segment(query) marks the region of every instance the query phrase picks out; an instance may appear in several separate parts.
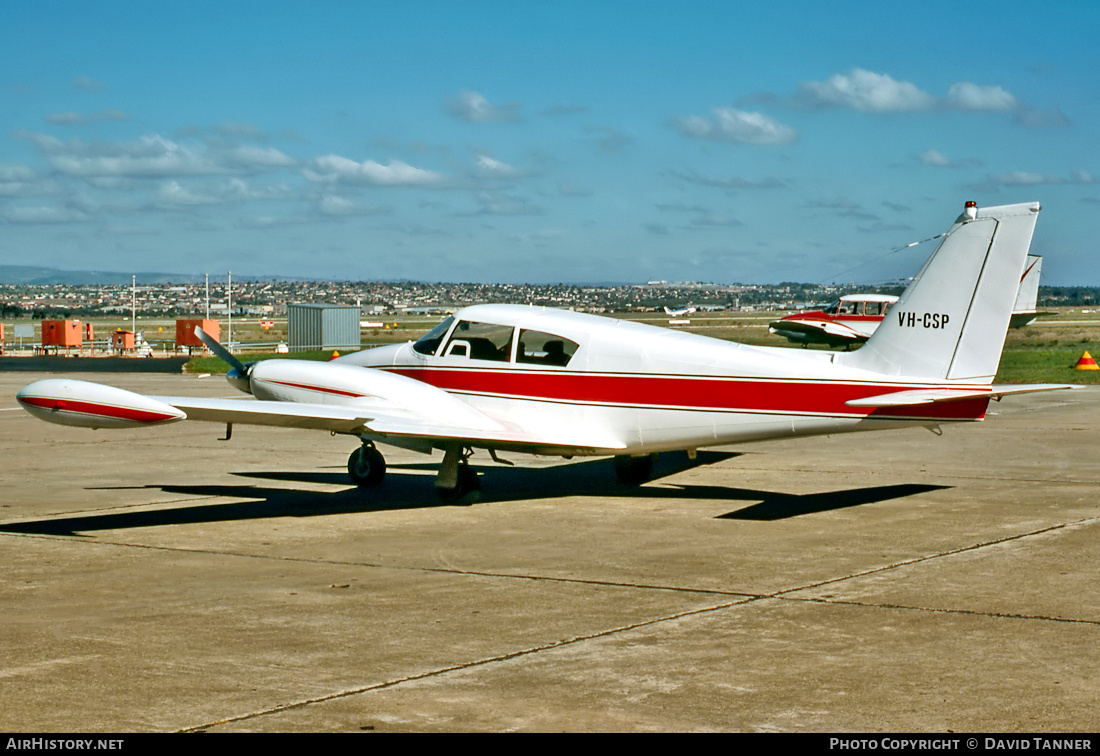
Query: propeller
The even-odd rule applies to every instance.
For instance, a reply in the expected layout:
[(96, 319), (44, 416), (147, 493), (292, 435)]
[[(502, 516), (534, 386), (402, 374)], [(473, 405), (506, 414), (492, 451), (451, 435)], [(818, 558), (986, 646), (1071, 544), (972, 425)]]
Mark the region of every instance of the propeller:
[(215, 339), (208, 334), (197, 325), (194, 330), (195, 334), (209, 349), (230, 366), (226, 376), (229, 383), (245, 393), (252, 394), (249, 376), (252, 367), (255, 363), (247, 365), (240, 361)]

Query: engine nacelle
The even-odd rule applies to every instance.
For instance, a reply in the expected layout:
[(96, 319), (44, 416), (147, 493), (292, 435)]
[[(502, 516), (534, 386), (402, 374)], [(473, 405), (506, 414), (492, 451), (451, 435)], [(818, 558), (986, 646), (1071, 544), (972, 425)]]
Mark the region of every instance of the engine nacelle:
[(46, 379), (30, 384), (19, 391), (15, 397), (22, 407), (37, 418), (61, 425), (94, 428), (127, 428), (166, 424), (186, 419), (186, 413), (155, 399), (122, 389), (84, 381), (65, 379)]

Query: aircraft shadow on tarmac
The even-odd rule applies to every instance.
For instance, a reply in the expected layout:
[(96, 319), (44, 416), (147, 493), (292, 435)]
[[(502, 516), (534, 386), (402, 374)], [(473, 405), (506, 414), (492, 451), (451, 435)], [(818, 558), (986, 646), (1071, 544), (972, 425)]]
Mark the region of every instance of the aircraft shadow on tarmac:
[[(627, 486), (616, 482), (610, 461), (602, 458), (542, 468), (480, 466), (482, 490), (453, 503), (440, 502), (435, 493), (432, 474), (438, 468), (436, 463), (390, 465), (386, 480), (379, 487), (365, 491), (350, 486), (345, 472), (237, 472), (232, 475), (265, 480), (340, 486), (344, 489), (332, 492), (252, 485), (201, 484), (195, 485), (152, 484), (138, 487), (118, 487), (110, 490), (146, 489), (175, 495), (247, 499), (235, 503), (197, 504), (147, 510), (90, 514), (0, 525), (0, 532), (70, 536), (93, 531), (287, 517), (305, 517), (345, 513), (389, 511), (580, 496), (592, 496), (756, 502), (716, 517), (720, 519), (772, 521), (894, 499), (949, 487), (917, 484), (904, 484), (807, 494), (790, 494), (759, 490), (688, 484)], [(728, 452), (700, 452), (694, 461), (683, 455), (662, 455), (654, 468), (650, 483), (702, 465), (712, 465), (741, 455)]]

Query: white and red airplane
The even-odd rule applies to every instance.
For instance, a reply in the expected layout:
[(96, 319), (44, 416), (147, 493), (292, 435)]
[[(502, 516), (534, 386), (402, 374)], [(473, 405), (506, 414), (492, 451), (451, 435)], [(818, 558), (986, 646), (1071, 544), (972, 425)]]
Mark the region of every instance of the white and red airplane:
[[(822, 310), (805, 311), (791, 314), (769, 324), (769, 332), (786, 338), (789, 342), (803, 344), (824, 344), (833, 348), (841, 346), (848, 347), (865, 342), (878, 327), (898, 297), (884, 294), (867, 293), (844, 295)], [(1024, 327), (1034, 321), (1038, 315), (1037, 302), (1042, 260), (1041, 256), (1029, 254), (1019, 284), (1010, 322), (1012, 328)]]
[(866, 341), (877, 328), (892, 305), (897, 302), (898, 296), (868, 293), (842, 296), (822, 310), (809, 310), (791, 314), (769, 324), (769, 332), (788, 338), (789, 342), (802, 344), (817, 343), (827, 344), (832, 347), (858, 344)]
[(477, 487), (479, 480), (467, 462), (474, 449), (486, 449), (496, 462), (500, 451), (563, 456), (614, 456), (619, 479), (636, 484), (647, 479), (656, 453), (779, 438), (982, 420), (990, 400), (1009, 394), (1065, 388), (1057, 385), (992, 385), (1040, 207), (1032, 203), (978, 209), (969, 203), (886, 319), (860, 350), (842, 353), (745, 345), (647, 325), (574, 312), (515, 305), (477, 305), (458, 311), (416, 342), (364, 350), (326, 363), (278, 359), (243, 365), (208, 336), (206, 342), (233, 365), (227, 380), (255, 398), (213, 399), (140, 395), (113, 387), (67, 379), (45, 379), (24, 387), (16, 398), (29, 413), (53, 423), (98, 428), (157, 425), (186, 419), (314, 429), (355, 436), (362, 441), (347, 464), (352, 481), (365, 488), (381, 482), (386, 464), (375, 443), (444, 454), (435, 484), (444, 499), (456, 498)]

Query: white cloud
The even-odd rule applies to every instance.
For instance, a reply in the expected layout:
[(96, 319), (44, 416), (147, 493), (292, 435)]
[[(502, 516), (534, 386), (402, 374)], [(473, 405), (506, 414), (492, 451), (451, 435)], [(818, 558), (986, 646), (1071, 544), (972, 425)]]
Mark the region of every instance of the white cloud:
[(1004, 186), (1026, 186), (1048, 184), (1081, 183), (1089, 184), (1096, 183), (1090, 173), (1079, 170), (1073, 172), (1069, 178), (1035, 172), (1025, 171), (1015, 171), (999, 174), (990, 175), (989, 179), (996, 184)]
[(871, 113), (920, 112), (942, 109), (1013, 113), (1023, 125), (1058, 125), (1058, 115), (1044, 115), (1024, 105), (1012, 94), (1002, 87), (994, 85), (981, 85), (966, 81), (959, 81), (952, 85), (944, 97), (934, 96), (910, 82), (897, 80), (887, 74), (878, 73), (859, 68), (854, 68), (846, 73), (835, 74), (824, 81), (803, 82), (795, 99), (796, 104), (814, 108), (843, 107)]
[(978, 191), (993, 191), (1000, 187), (1014, 187), (1069, 184), (1095, 184), (1095, 178), (1087, 171), (1079, 170), (1074, 171), (1067, 177), (1031, 171), (1016, 170), (998, 174), (991, 174), (982, 182), (969, 187)]
[(64, 142), (48, 135), (22, 132), (18, 134), (35, 142), (54, 169), (69, 176), (88, 180), (130, 178), (160, 178), (245, 173), (293, 165), (294, 161), (278, 150), (245, 145), (226, 148), (178, 142), (153, 134), (128, 142), (84, 142), (78, 139)]
[(218, 203), (220, 199), (215, 193), (202, 192), (195, 189), (182, 186), (179, 182), (171, 181), (160, 186), (156, 193), (157, 204), (163, 206), (194, 206)]
[(393, 159), (386, 166), (371, 160), (359, 162), (333, 154), (329, 154), (318, 158), (313, 162), (317, 170), (306, 169), (303, 173), (308, 180), (320, 183), (338, 183), (379, 186), (437, 186), (443, 183), (444, 177), (440, 174), (424, 169), (418, 168)]
[(56, 187), (52, 181), (38, 176), (29, 167), (22, 165), (0, 165), (0, 196), (9, 197), (25, 197), (56, 193)]
[(812, 107), (848, 107), (865, 112), (910, 112), (930, 109), (936, 102), (935, 98), (909, 82), (899, 81), (885, 74), (880, 74), (858, 68), (854, 68), (846, 74), (835, 74), (822, 82), (803, 82), (800, 86), (800, 101)]
[(947, 97), (948, 103), (961, 110), (990, 111), (1014, 111), (1020, 108), (1020, 104), (1014, 96), (999, 86), (981, 86), (968, 82), (958, 82), (949, 89)]
[(948, 167), (954, 165), (948, 158), (938, 151), (930, 148), (918, 158), (921, 163), (927, 166)]
[(0, 212), (0, 219), (8, 223), (29, 224), (61, 224), (81, 222), (87, 220), (88, 216), (78, 209), (54, 206), (15, 206), (3, 208)]
[(455, 97), (447, 99), (446, 109), (458, 119), (469, 122), (506, 122), (521, 120), (516, 112), (520, 106), (513, 104), (509, 104), (502, 106), (494, 106), (482, 95), (476, 91), (464, 90)]
[(697, 185), (725, 189), (772, 189), (786, 186), (782, 180), (772, 177), (765, 178), (758, 181), (754, 181), (735, 176), (721, 177), (709, 177), (703, 176), (692, 170), (680, 170), (672, 169), (666, 172), (671, 177)]
[(497, 160), (486, 154), (478, 154), (475, 161), (475, 169), (478, 176), (485, 178), (497, 178), (502, 179), (519, 178), (528, 175), (528, 173), (504, 162)]
[(115, 109), (95, 113), (85, 114), (73, 112), (68, 112), (56, 113), (48, 115), (45, 120), (50, 123), (58, 125), (80, 125), (90, 122), (109, 120), (130, 120), (128, 113)]
[(280, 183), (263, 186), (253, 185), (239, 178), (232, 178), (221, 182), (184, 185), (177, 181), (169, 181), (159, 186), (154, 197), (157, 206), (168, 208), (195, 206), (254, 200), (282, 199), (290, 195), (290, 188), (285, 184)]
[(274, 148), (264, 148), (248, 145), (244, 145), (227, 150), (224, 154), (226, 161), (247, 168), (267, 168), (282, 167), (294, 165), (295, 161), (285, 154)]
[(776, 121), (760, 113), (743, 111), (725, 107), (713, 108), (714, 120), (697, 116), (687, 116), (676, 119), (673, 124), (676, 128), (689, 137), (719, 141), (739, 142), (760, 145), (772, 145), (792, 143), (797, 137), (797, 132), (792, 128)]
[(343, 197), (331, 194), (325, 194), (318, 204), (318, 209), (323, 215), (332, 216), (346, 216), (379, 214), (387, 211), (383, 208), (354, 202)]

